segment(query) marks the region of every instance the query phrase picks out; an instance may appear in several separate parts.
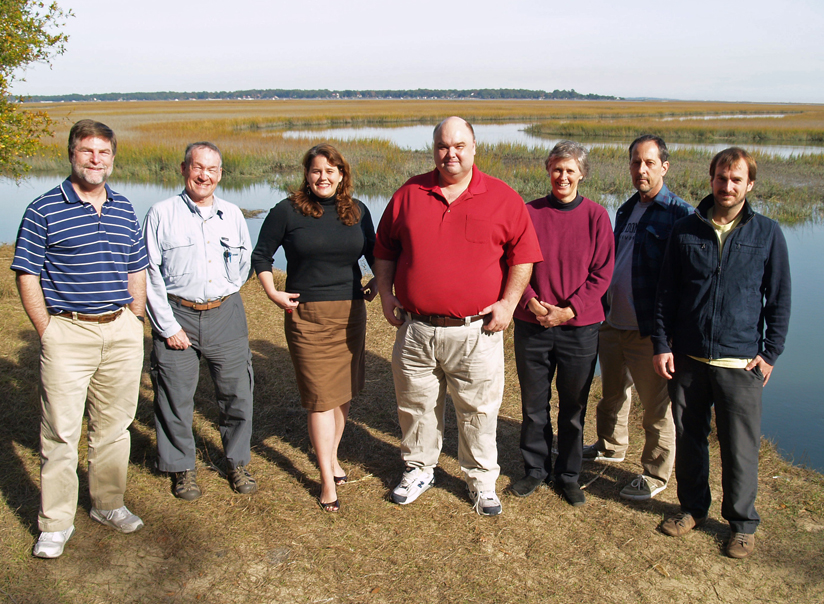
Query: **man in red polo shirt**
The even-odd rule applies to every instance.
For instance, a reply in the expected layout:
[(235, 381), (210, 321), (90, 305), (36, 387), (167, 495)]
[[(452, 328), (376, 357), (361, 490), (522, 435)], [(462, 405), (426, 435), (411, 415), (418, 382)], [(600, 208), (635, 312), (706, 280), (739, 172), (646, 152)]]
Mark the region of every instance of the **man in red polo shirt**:
[(392, 361), (399, 419), (402, 431), (401, 453), (407, 467), (399, 484), (391, 493), (394, 503), (409, 504), (434, 484), (434, 469), (441, 451), (446, 392), (450, 394), (456, 412), (459, 435), (458, 457), (475, 510), (482, 515), (498, 515), (503, 509), (494, 489), (500, 468), (497, 463), (496, 424), (504, 386), (503, 332), (508, 326), (521, 295), (530, 278), (533, 263), (543, 260), (534, 230), (521, 197), (503, 182), (484, 174), (473, 165), (476, 147), (472, 126), (460, 117), (449, 117), (434, 130), (434, 171), (411, 178), (394, 194), (381, 219), (377, 234), (375, 270), (385, 318), (398, 328)]

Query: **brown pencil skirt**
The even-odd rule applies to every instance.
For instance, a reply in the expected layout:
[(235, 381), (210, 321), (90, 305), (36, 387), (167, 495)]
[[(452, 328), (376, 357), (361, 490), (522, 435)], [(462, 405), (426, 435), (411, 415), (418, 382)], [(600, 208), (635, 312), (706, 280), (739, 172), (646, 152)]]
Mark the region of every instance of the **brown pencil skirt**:
[(292, 360), (303, 407), (311, 411), (324, 411), (333, 409), (348, 402), (363, 389), (365, 382), (365, 351), (366, 311), (364, 300), (343, 300), (337, 301), (301, 302), (292, 313), (286, 313), (284, 323), (286, 339)]

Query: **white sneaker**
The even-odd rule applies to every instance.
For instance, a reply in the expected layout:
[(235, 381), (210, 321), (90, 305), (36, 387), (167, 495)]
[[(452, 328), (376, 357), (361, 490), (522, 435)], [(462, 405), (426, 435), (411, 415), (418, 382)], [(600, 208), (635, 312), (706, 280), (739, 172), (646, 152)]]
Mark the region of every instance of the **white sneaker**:
[(499, 498), (494, 490), (488, 491), (476, 491), (469, 487), (469, 495), (475, 510), (479, 515), (494, 516), (502, 513), (502, 506)]
[(143, 521), (136, 515), (130, 512), (127, 507), (123, 506), (114, 510), (100, 510), (96, 508), (91, 509), (90, 516), (93, 520), (110, 527), (123, 533), (131, 533), (136, 531), (144, 526)]
[(414, 502), (420, 495), (434, 485), (434, 474), (415, 467), (407, 467), (402, 477), (401, 481), (391, 494), (391, 498), (395, 503), (403, 505)]
[(42, 532), (34, 546), (32, 552), (35, 557), (51, 559), (56, 558), (62, 555), (66, 542), (71, 538), (75, 531), (74, 525), (63, 531), (53, 532)]

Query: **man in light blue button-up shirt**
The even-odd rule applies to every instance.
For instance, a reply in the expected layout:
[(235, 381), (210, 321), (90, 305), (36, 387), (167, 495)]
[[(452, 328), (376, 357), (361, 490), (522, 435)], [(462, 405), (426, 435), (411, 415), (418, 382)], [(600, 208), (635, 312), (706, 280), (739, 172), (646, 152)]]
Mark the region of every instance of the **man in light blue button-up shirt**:
[(215, 386), (220, 411), (219, 424), (232, 489), (242, 493), (253, 493), (258, 487), (246, 468), (249, 463), (253, 393), (253, 376), (245, 313), (239, 291), (250, 272), (251, 241), (244, 217), (238, 207), (216, 197), (214, 193), (222, 175), (222, 157), (217, 147), (210, 143), (200, 142), (188, 146), (181, 168), (186, 188), (180, 195), (155, 204), (149, 211), (144, 222), (144, 233), (149, 260), (147, 296), (153, 335), (151, 375), (155, 391), (155, 416), (158, 446), (158, 469), (174, 474), (173, 493), (180, 498), (192, 501), (202, 494), (196, 480), (196, 446), (192, 432), (193, 398), (198, 382), (200, 357), (206, 358)]

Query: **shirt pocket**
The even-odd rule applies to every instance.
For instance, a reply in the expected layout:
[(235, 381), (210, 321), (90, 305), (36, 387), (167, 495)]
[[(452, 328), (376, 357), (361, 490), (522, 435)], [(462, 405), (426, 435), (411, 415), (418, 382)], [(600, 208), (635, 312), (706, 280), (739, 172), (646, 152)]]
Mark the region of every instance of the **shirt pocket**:
[(222, 248), (222, 253), (224, 261), (224, 265), (227, 279), (232, 283), (239, 284), (241, 279), (240, 268), (241, 255), (245, 248), (240, 241), (225, 237), (221, 237), (220, 241)]
[(646, 251), (650, 261), (655, 263), (658, 267), (663, 260), (668, 240), (672, 229), (670, 225), (647, 225), (645, 236), (646, 242), (645, 251)]
[(158, 242), (161, 251), (162, 265), (162, 272), (165, 277), (173, 278), (191, 274), (194, 272), (196, 263), (194, 242), (191, 237), (179, 236), (177, 237), (168, 237)]
[(474, 243), (488, 243), (492, 241), (493, 231), (493, 225), (491, 221), (468, 216), (467, 215), (465, 229), (465, 236), (468, 241)]
[(718, 267), (719, 262), (717, 246), (713, 245), (707, 240), (693, 236), (683, 235), (678, 243), (682, 257), (681, 264), (684, 278), (688, 281), (696, 280), (701, 281), (711, 278)]
[(733, 242), (730, 251), (733, 253), (740, 254), (746, 263), (755, 262), (766, 262), (768, 251), (767, 247), (763, 242), (743, 240)]

